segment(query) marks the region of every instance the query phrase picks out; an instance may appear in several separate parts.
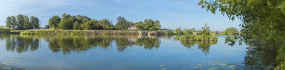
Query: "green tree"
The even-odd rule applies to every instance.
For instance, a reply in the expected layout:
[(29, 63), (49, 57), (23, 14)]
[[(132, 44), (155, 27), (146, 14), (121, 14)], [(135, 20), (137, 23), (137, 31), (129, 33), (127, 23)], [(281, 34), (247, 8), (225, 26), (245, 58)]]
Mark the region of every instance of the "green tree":
[(155, 20), (154, 22), (154, 26), (155, 30), (160, 30), (161, 26), (160, 21), (159, 20)]
[(11, 20), (12, 24), (10, 24), (12, 29), (15, 29), (16, 26), (17, 28), (18, 24), (15, 16), (11, 16)]
[(226, 35), (239, 35), (239, 30), (237, 28), (233, 27), (230, 27), (226, 29), (225, 32)]
[[(49, 19), (49, 26), (50, 26), (56, 29), (58, 26), (61, 20), (61, 18), (59, 16), (55, 15)], [(78, 23), (77, 22), (77, 24), (78, 24)], [(78, 28), (77, 27), (77, 29), (78, 29)]]
[(75, 16), (71, 16), (70, 14), (65, 15), (67, 14), (65, 12), (62, 16), (61, 20), (59, 24), (59, 27), (62, 29), (73, 29), (74, 22), (76, 18)]
[(130, 24), (128, 24), (127, 20), (123, 17), (120, 16), (116, 19), (118, 20), (116, 25), (115, 26), (116, 29), (121, 30), (127, 30), (127, 28), (128, 28)]
[(216, 36), (218, 34), (220, 33), (217, 31), (215, 31)]
[(185, 28), (183, 31), (183, 34), (193, 34), (194, 30), (193, 29), (189, 29)]
[(6, 27), (11, 28), (12, 28), (13, 24), (10, 16), (7, 17), (5, 23), (6, 21)]
[(28, 16), (25, 15), (24, 18), (24, 29), (31, 29), (32, 27), (31, 23)]
[(78, 21), (75, 21), (74, 26), (73, 24), (73, 29), (76, 30), (78, 30), (80, 26), (79, 25)]
[(183, 33), (180, 27), (174, 30), (176, 31), (172, 32), (177, 35), (182, 35)]
[(203, 26), (201, 31), (201, 35), (210, 35), (210, 31), (211, 32), (208, 25), (209, 24), (205, 24), (205, 26)]
[(259, 42), (267, 46), (261, 46), (264, 48), (272, 49), (276, 49), (280, 47), (284, 47), (285, 45), (284, 37), (285, 35), (283, 34), (285, 31), (284, 32), (285, 23), (284, 25), (285, 9), (285, 1), (283, 0), (273, 0), (275, 1), (267, 0), (217, 0), (207, 1), (201, 0), (198, 5), (200, 5), (208, 11), (210, 11), (215, 14), (216, 10), (219, 10), (223, 15), (227, 15), (228, 16), (230, 20), (235, 20), (235, 18), (237, 18), (242, 21), (242, 24), (240, 24), (241, 30), (240, 29), (240, 34), (242, 37), (241, 41), (248, 42)]
[(20, 14), (18, 15), (17, 16), (17, 25), (18, 23), (17, 28), (19, 29), (23, 29), (24, 27), (25, 20), (24, 19), (24, 15)]
[(40, 26), (39, 22), (40, 22), (38, 18), (33, 16), (31, 16), (30, 19), (31, 27), (34, 28), (40, 28)]
[(45, 29), (49, 29), (50, 27), (51, 26), (47, 25), (46, 24)]

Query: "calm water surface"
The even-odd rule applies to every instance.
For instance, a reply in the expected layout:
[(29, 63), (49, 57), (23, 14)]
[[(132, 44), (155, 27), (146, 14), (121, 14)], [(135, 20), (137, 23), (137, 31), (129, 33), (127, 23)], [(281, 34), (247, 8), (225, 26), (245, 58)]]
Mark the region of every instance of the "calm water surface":
[(0, 69), (16, 69), (43, 70), (190, 70), (194, 69), (196, 70), (219, 69), (243, 69), (247, 66), (254, 66), (255, 64), (269, 66), (264, 63), (260, 62), (265, 60), (269, 64), (275, 63), (275, 58), (268, 57), (265, 59), (274, 59), (270, 61), (261, 59), (262, 55), (259, 56), (256, 51), (251, 51), (246, 49), (247, 45), (243, 43), (242, 45), (238, 45), (238, 43), (232, 46), (228, 45), (229, 44), (224, 42), (227, 36), (222, 35), (218, 35), (218, 41), (202, 42), (184, 42), (178, 41), (173, 39), (174, 36), (147, 36), (143, 37), (139, 36), (81, 36), (71, 37), (67, 36), (51, 37), (23, 36), (17, 35), (0, 35), (0, 63), (12, 62), (5, 65), (1, 64)]

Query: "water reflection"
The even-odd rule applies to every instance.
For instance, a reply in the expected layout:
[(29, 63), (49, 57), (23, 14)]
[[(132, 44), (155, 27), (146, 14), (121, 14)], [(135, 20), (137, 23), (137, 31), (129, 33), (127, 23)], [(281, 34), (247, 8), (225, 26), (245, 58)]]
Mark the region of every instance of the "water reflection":
[[(246, 52), (246, 56), (244, 57), (244, 61), (242, 63), (244, 64), (240, 65), (239, 66), (241, 67), (236, 67), (236, 69), (254, 70), (260, 69), (264, 70), (268, 70), (272, 69), (277, 66), (276, 62), (276, 58), (281, 56), (277, 54), (281, 54), (275, 51), (277, 50), (271, 50), (264, 48), (261, 47), (265, 45), (261, 45), (261, 44), (251, 41), (253, 42), (248, 42), (245, 44), (249, 46), (245, 49), (249, 49)], [(235, 45), (236, 41), (239, 38), (231, 37), (226, 37), (225, 40), (225, 44), (227, 44), (231, 46)]]
[(217, 43), (217, 41), (180, 41), (182, 45), (183, 45), (188, 48), (191, 49), (191, 47), (195, 45), (196, 43), (198, 45), (198, 49), (201, 49), (204, 54), (207, 55), (209, 52), (211, 44), (212, 45), (218, 44)]
[(11, 51), (13, 52), (15, 51), (19, 53), (26, 52), (29, 50), (30, 51), (34, 51), (38, 49), (39, 45), (39, 38), (28, 38), (22, 37), (15, 35), (10, 35), (12, 36), (7, 36), (6, 39), (6, 47), (7, 51)]
[[(105, 49), (110, 48), (114, 48), (111, 46), (116, 46), (118, 51), (119, 52), (120, 52), (124, 51), (127, 47), (131, 47), (133, 45), (143, 46), (146, 50), (147, 49), (159, 48), (160, 44), (160, 39), (159, 41), (158, 36), (103, 36), (80, 36), (60, 37), (21, 37), (18, 35), (11, 35), (6, 37), (2, 36), (1, 37), (7, 38), (6, 39), (6, 47), (7, 51), (17, 51), (18, 53), (27, 52), (28, 50), (33, 51), (38, 49), (39, 45), (40, 38), (44, 39), (47, 43), (48, 42), (49, 49), (53, 51), (55, 53), (57, 53), (61, 51), (63, 54), (67, 54), (71, 52), (71, 51), (75, 51), (79, 52), (81, 51), (85, 51), (91, 48), (94, 48), (99, 47)], [(115, 45), (113, 45), (113, 42), (115, 42)]]

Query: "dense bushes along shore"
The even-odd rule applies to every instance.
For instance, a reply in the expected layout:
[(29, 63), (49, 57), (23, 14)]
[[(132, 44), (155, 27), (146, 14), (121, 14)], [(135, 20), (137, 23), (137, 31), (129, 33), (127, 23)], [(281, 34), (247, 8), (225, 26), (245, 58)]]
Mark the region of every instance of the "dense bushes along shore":
[(176, 36), (175, 39), (177, 40), (190, 41), (217, 41), (217, 37), (208, 35), (192, 35), (186, 34), (188, 35)]

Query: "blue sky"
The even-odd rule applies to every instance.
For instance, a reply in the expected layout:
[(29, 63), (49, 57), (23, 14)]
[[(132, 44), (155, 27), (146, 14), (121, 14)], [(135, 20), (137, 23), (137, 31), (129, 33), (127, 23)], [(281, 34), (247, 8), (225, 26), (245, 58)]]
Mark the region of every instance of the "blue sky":
[(122, 16), (129, 21), (137, 22), (146, 19), (156, 19), (161, 21), (162, 28), (166, 28), (175, 29), (179, 27), (183, 28), (194, 28), (199, 31), (207, 22), (208, 23), (211, 31), (223, 31), (229, 27), (235, 27), (240, 29), (239, 24), (242, 23), (238, 20), (230, 21), (227, 16), (223, 16), (219, 13), (213, 14), (209, 12), (197, 5), (200, 0), (0, 0), (0, 10), (1, 8), (0, 15), (0, 25), (6, 25), (5, 21), (7, 16), (15, 15), (21, 14), (31, 16), (35, 16), (39, 18), (41, 22), (42, 27), (48, 24), (48, 20), (54, 15), (57, 15), (61, 17), (62, 13), (67, 13), (71, 15), (84, 15), (96, 20), (107, 19), (112, 20), (114, 24), (117, 22), (117, 17)]

